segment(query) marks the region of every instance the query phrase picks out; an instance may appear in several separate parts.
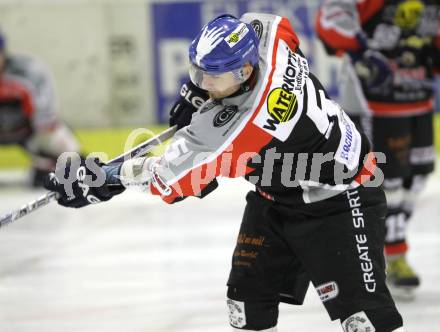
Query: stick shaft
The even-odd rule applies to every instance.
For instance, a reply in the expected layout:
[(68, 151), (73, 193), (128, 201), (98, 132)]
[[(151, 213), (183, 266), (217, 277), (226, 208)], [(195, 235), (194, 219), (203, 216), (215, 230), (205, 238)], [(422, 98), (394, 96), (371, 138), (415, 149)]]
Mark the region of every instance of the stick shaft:
[[(144, 155), (158, 145), (173, 136), (177, 129), (177, 127), (173, 126), (164, 131), (160, 134), (140, 144), (134, 148), (119, 156), (109, 161), (108, 163), (124, 162), (123, 161)], [(47, 205), (51, 202), (57, 199), (57, 192), (47, 192), (46, 194), (22, 206), (21, 208), (8, 213), (0, 217), (0, 228), (16, 220), (21, 218), (38, 209)]]
[(115, 163), (120, 162), (144, 155), (157, 146), (166, 140), (172, 137), (177, 130), (177, 126), (174, 126), (167, 129), (161, 133), (144, 142), (140, 144), (134, 148), (119, 156), (107, 162), (107, 164)]
[(22, 206), (21, 208), (6, 214), (0, 218), (0, 228), (40, 208), (49, 204), (49, 203), (57, 198), (57, 193), (53, 192), (49, 192), (35, 200), (32, 201)]

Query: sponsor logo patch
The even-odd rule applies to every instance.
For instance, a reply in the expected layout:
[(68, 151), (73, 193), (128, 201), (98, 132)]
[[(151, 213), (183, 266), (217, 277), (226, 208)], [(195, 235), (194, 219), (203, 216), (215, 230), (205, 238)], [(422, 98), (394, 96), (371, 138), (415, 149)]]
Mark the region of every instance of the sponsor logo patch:
[(259, 112), (253, 122), (259, 127), (271, 135), (284, 142), (290, 135), (293, 129), (300, 119), (303, 109), (304, 95), (305, 95), (303, 87), (308, 76), (308, 70), (307, 61), (291, 50), (284, 41), (280, 41), (276, 53), (276, 61), (277, 65), (273, 74), (272, 79), (271, 86), (267, 95), (264, 105)]
[(281, 88), (276, 88), (270, 92), (267, 101), (267, 109), (270, 117), (267, 122), (263, 127), (270, 130), (275, 130), (277, 124), (287, 122), (292, 119), (294, 115), (298, 108), (298, 103), (296, 95), (293, 93), (285, 90)]
[(245, 36), (246, 36), (249, 31), (248, 26), (247, 28), (246, 24), (242, 23), (230, 34), (225, 38), (226, 43), (232, 48), (235, 45)]
[(339, 293), (339, 289), (337, 283), (333, 281), (326, 283), (316, 287), (317, 292), (322, 302), (325, 302), (332, 299), (337, 297)]
[(354, 124), (351, 119), (347, 116), (343, 110), (339, 108), (338, 118), (341, 134), (341, 138), (340, 143), (336, 152), (335, 160), (347, 166), (349, 170), (354, 170), (358, 166), (361, 149), (361, 137), (359, 132)]

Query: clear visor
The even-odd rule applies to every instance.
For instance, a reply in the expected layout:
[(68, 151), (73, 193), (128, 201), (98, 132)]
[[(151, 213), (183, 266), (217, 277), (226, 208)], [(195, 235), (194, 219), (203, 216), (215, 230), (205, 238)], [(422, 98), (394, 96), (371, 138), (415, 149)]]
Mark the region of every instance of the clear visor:
[(234, 86), (244, 83), (248, 79), (250, 75), (244, 75), (243, 67), (232, 71), (221, 73), (211, 73), (203, 70), (195, 65), (191, 64), (189, 71), (190, 79), (194, 84), (202, 89), (213, 92), (221, 92), (225, 91)]

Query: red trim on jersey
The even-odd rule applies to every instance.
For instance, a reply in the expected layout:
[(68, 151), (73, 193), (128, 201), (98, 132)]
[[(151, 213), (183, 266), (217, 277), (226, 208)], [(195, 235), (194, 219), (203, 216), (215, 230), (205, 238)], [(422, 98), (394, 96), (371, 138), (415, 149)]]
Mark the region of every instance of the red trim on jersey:
[[(322, 24), (322, 8), (318, 12), (316, 22), (316, 31), (321, 40), (329, 47), (333, 49), (337, 56), (341, 56), (346, 51), (356, 51), (360, 49), (361, 45), (354, 35), (358, 31), (352, 31), (353, 36), (348, 36), (343, 34), (336, 29), (330, 28), (331, 29), (325, 28)], [(366, 0), (364, 1), (358, 1), (357, 10), (359, 16), (360, 26), (366, 22), (384, 6), (384, 0)], [(341, 12), (334, 14), (334, 18), (340, 15), (352, 15), (352, 13), (344, 11), (342, 7), (340, 11)]]
[[(247, 166), (247, 162), (272, 140), (273, 136), (253, 124), (253, 121), (265, 103), (271, 86), (276, 64), (276, 58), (279, 40), (283, 39), (292, 50), (296, 50), (299, 44), (299, 41), (289, 22), (286, 18), (282, 18), (277, 27), (272, 53), (271, 67), (268, 80), (258, 105), (242, 130), (226, 149), (224, 149), (218, 157), (211, 162), (198, 166), (190, 171), (175, 183), (170, 186), (173, 190), (170, 196), (160, 196), (166, 203), (172, 203), (180, 197), (193, 196), (197, 195), (216, 177), (221, 175), (228, 177), (239, 177), (249, 173), (253, 170)], [(150, 185), (151, 193), (159, 195), (159, 191), (152, 185)]]
[(434, 103), (433, 99), (428, 99), (430, 100), (425, 101), (410, 103), (397, 103), (375, 102), (368, 102), (368, 106), (372, 111), (374, 115), (386, 115), (390, 116), (399, 115), (405, 115), (405, 114), (409, 115), (421, 113), (424, 113), (433, 109)]
[(355, 36), (350, 37), (342, 35), (341, 33), (334, 29), (327, 29), (322, 26), (321, 22), (322, 18), (321, 19), (322, 14), (321, 11), (318, 11), (316, 25), (316, 32), (319, 37), (326, 45), (334, 50), (338, 56), (344, 53), (340, 51), (355, 51), (359, 50), (361, 46), (359, 42)]
[(408, 246), (406, 242), (404, 240), (404, 242), (393, 244), (385, 244), (385, 253), (387, 256), (405, 254), (408, 250)]
[(277, 29), (276, 38), (274, 46), (274, 50), (276, 51), (277, 50), (278, 40), (282, 39), (287, 43), (289, 47), (292, 51), (296, 51), (300, 43), (298, 38), (292, 27), (290, 22), (287, 18), (283, 17), (280, 22)]
[(12, 80), (6, 79), (0, 79), (0, 101), (15, 100), (19, 100), (22, 102), (23, 110), (29, 118), (33, 115), (34, 111), (34, 106), (32, 96), (26, 87), (18, 82)]
[(435, 39), (435, 45), (440, 51), (440, 21), (438, 25), (437, 35)]
[(357, 7), (360, 18), (361, 24), (363, 24), (367, 21), (381, 9), (384, 5), (385, 1), (383, 0), (364, 0), (366, 1), (358, 2)]

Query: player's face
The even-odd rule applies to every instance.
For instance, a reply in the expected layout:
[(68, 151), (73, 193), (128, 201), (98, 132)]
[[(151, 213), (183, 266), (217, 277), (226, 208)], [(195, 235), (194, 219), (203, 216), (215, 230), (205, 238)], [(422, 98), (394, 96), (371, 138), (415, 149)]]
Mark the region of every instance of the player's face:
[(227, 97), (237, 91), (240, 87), (240, 85), (248, 79), (253, 70), (251, 64), (246, 64), (245, 66), (237, 70), (221, 73), (214, 73), (206, 72), (195, 66), (190, 67), (190, 78), (194, 84), (207, 91), (212, 98), (218, 99)]
[(214, 99), (219, 99), (224, 98), (236, 92), (240, 88), (240, 83), (237, 83), (232, 74), (229, 72), (221, 75), (213, 75), (205, 74), (203, 77), (203, 89), (207, 90), (210, 97)]
[(202, 81), (202, 85), (203, 89), (208, 90), (206, 91), (220, 92), (224, 91), (238, 84), (235, 79), (234, 76), (231, 72), (227, 72), (219, 75), (206, 73), (203, 73)]

